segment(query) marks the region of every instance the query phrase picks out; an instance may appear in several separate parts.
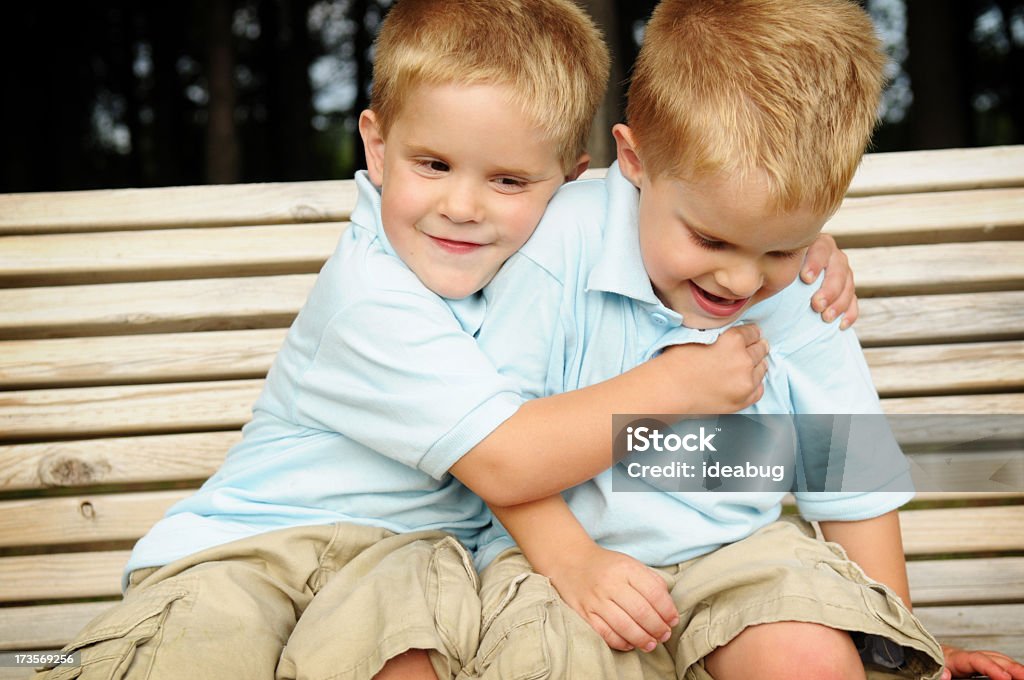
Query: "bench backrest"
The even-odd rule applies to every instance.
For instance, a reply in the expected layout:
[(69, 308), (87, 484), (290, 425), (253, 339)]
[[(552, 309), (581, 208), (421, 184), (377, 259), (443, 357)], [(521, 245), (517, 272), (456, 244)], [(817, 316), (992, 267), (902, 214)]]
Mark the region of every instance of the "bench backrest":
[[(235, 441), (288, 326), (345, 226), (356, 193), (351, 180), (301, 183), (0, 195), (0, 650), (56, 649), (119, 594), (120, 572), (132, 544), (174, 503), (209, 476)], [(856, 326), (887, 412), (916, 414), (1024, 414), (1024, 147), (869, 155), (839, 212), (826, 227), (847, 251), (855, 269), (863, 316)], [(915, 605), (939, 637), (1024, 655), (1024, 471), (1020, 431), (1004, 433), (1002, 445), (1021, 464), (1003, 476), (1003, 493), (925, 496), (902, 514)], [(978, 451), (948, 451), (950, 464), (975, 470)]]

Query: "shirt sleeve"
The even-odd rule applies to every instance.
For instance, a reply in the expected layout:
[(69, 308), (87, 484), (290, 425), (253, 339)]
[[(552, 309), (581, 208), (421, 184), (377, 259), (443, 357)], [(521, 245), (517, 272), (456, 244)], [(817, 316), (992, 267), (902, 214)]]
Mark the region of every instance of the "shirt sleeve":
[(804, 517), (810, 520), (860, 520), (879, 516), (900, 506), (913, 497), (913, 487), (907, 462), (885, 418), (861, 347), (853, 330), (839, 331), (839, 320), (827, 325), (810, 307), (810, 298), (820, 284), (807, 285), (797, 282), (783, 293), (786, 297), (776, 313), (787, 319), (789, 330), (779, 348), (780, 357), (785, 364), (792, 407), (795, 415), (803, 470), (819, 471), (820, 475), (811, 489), (828, 489), (795, 492), (798, 506)]
[(441, 478), (457, 460), (515, 412), (522, 402), (514, 382), (500, 375), (442, 299), (428, 292), (392, 288), (373, 291), (349, 303), (326, 322), (313, 358), (297, 382), (296, 417), (323, 429), (336, 431), (396, 461), (420, 469), (435, 478)]

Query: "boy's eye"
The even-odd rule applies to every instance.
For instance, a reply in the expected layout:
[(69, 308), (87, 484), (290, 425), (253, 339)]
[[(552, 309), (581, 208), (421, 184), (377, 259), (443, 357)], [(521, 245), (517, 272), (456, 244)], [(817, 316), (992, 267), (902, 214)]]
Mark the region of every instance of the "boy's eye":
[(800, 250), (795, 250), (793, 251), (774, 251), (769, 253), (769, 256), (779, 259), (793, 259), (802, 256), (803, 252)]
[(527, 185), (526, 181), (513, 177), (499, 177), (494, 181), (504, 190), (514, 190), (523, 188)]
[(431, 172), (442, 173), (449, 171), (449, 166), (442, 161), (434, 159), (423, 159), (418, 161), (417, 160), (419, 166)]
[(724, 249), (726, 245), (724, 242), (706, 238), (691, 230), (688, 232), (695, 244), (702, 248), (715, 251)]

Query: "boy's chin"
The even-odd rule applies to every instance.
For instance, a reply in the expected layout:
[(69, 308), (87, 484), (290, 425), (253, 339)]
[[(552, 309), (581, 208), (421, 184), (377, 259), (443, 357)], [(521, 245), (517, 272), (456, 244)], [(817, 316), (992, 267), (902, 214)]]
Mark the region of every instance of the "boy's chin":
[(427, 281), (420, 277), (422, 283), (433, 293), (443, 298), (451, 300), (459, 300), (470, 297), (479, 292), (489, 283), (493, 275), (485, 277), (476, 277), (461, 281), (443, 280)]

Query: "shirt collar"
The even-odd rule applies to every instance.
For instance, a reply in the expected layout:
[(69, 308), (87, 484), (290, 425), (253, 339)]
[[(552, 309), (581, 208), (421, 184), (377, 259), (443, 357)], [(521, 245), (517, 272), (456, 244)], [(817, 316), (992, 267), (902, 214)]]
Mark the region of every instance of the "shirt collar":
[(605, 220), (605, 230), (602, 249), (587, 280), (587, 291), (598, 291), (618, 294), (648, 305), (661, 305), (647, 276), (640, 248), (638, 230), (639, 190), (621, 174), (616, 161), (608, 170), (605, 180), (608, 199)]
[(355, 180), (357, 188), (357, 200), (356, 205), (351, 214), (350, 221), (353, 226), (366, 230), (379, 240), (385, 252), (392, 256), (398, 257), (385, 234), (381, 217), (381, 198), (380, 189), (373, 184), (366, 170), (358, 170), (355, 175)]

